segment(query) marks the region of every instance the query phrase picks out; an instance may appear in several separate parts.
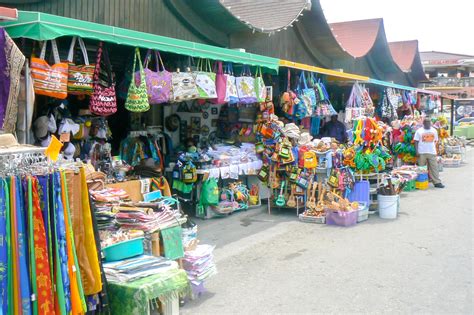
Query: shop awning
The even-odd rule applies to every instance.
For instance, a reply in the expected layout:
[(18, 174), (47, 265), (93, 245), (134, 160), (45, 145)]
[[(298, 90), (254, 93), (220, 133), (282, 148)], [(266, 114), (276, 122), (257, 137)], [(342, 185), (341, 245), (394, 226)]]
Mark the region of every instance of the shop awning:
[(363, 83), (368, 83), (383, 86), (398, 89), (412, 91), (416, 90), (416, 88), (402, 85), (397, 84), (390, 82), (378, 80), (370, 78), (370, 79)]
[(53, 39), (64, 36), (75, 36), (135, 47), (155, 49), (162, 51), (201, 58), (208, 58), (214, 60), (219, 60), (241, 64), (264, 67), (272, 70), (277, 71), (279, 67), (279, 59), (203, 44), (177, 39), (95, 23), (48, 14), (39, 12), (19, 11), (18, 20), (9, 22), (1, 22), (0, 26), (3, 26), (12, 38), (18, 38), (22, 37), (40, 41)]
[(280, 66), (312, 72), (321, 74), (341, 79), (346, 80), (368, 81), (370, 78), (366, 76), (357, 75), (334, 70), (317, 67), (285, 60), (280, 60)]

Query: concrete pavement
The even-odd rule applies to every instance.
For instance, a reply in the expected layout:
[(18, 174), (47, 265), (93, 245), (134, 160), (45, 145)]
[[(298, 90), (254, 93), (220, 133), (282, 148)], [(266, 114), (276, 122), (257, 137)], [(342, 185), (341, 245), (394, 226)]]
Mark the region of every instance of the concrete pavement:
[(190, 302), (181, 310), (181, 314), (219, 314), (306, 313), (388, 313), (473, 314), (473, 308), (473, 155), (473, 149), (468, 154), (468, 164), (460, 168), (447, 168), (440, 174), (447, 187), (443, 189), (436, 189), (431, 186), (429, 190), (403, 193), (399, 218), (395, 220), (383, 220), (372, 214), (368, 221), (351, 228), (343, 228), (298, 222), (293, 211), (278, 212), (268, 215), (265, 211), (257, 210), (239, 213), (223, 219), (198, 221), (200, 229), (198, 235), (202, 243), (216, 244), (215, 257), (219, 273), (205, 284), (208, 290), (200, 299)]

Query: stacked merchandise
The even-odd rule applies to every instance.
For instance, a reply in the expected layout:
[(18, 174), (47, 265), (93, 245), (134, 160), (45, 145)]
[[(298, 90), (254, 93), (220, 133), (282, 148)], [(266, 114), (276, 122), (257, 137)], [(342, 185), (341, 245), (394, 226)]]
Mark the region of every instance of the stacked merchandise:
[(104, 270), (109, 281), (116, 282), (129, 282), (154, 275), (167, 272), (173, 269), (178, 269), (178, 263), (167, 259), (166, 258), (146, 255), (142, 255), (135, 257), (113, 262), (104, 263)]
[(204, 289), (204, 282), (209, 278), (217, 273), (213, 255), (214, 246), (208, 245), (197, 245), (194, 250), (186, 250), (183, 260), (183, 266), (188, 276), (188, 278), (191, 283), (193, 290), (194, 296), (199, 295)]
[(392, 149), (394, 153), (403, 163), (408, 164), (413, 164), (417, 162), (416, 154), (416, 150), (413, 138), (416, 131), (419, 126), (419, 122), (410, 116), (409, 116), (400, 121), (392, 121)]
[(461, 166), (465, 159), (465, 154), (466, 150), (465, 146), (465, 142), (459, 138), (454, 137), (445, 138), (440, 141), (439, 153), (441, 156), (441, 162), (443, 166), (448, 167), (457, 167)]

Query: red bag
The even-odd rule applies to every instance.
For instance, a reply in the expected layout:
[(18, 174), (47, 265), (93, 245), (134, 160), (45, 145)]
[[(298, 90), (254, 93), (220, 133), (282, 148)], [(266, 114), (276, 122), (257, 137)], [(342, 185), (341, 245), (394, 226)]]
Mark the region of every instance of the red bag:
[[(103, 43), (100, 41), (98, 51), (94, 74), (94, 89), (90, 99), (89, 109), (94, 114), (101, 116), (108, 116), (116, 113), (117, 109), (115, 86), (112, 76), (112, 71), (107, 49), (103, 49)], [(99, 75), (101, 66), (101, 61), (102, 53), (104, 57), (103, 59), (106, 70), (105, 73), (106, 77), (105, 80), (101, 80)]]
[(215, 99), (211, 99), (211, 102), (215, 104), (224, 104), (226, 103), (225, 99), (226, 93), (227, 78), (223, 71), (223, 66), (221, 61), (217, 61), (218, 68), (216, 74), (216, 88), (217, 98)]

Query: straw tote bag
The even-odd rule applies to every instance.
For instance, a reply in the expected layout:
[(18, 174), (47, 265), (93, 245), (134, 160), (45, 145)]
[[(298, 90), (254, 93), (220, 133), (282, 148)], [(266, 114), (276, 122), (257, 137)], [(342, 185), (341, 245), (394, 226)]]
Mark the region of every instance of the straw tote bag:
[(65, 99), (67, 95), (68, 64), (60, 61), (57, 45), (55, 40), (51, 40), (51, 42), (55, 65), (49, 65), (45, 59), (47, 41), (44, 41), (39, 58), (33, 57), (31, 59), (31, 75), (33, 79), (35, 93), (38, 94), (60, 99)]
[(139, 48), (135, 48), (135, 56), (133, 66), (133, 71), (135, 71), (136, 64), (136, 60), (138, 59), (139, 69), (140, 82), (137, 86), (136, 81), (136, 75), (132, 76), (132, 80), (129, 88), (127, 98), (125, 104), (126, 109), (132, 112), (144, 112), (150, 110), (150, 105), (148, 99), (147, 89), (145, 79), (145, 74), (141, 60)]
[[(152, 50), (148, 50), (147, 54), (145, 58), (144, 66), (145, 78), (149, 103), (150, 104), (157, 104), (166, 103), (170, 101), (170, 97), (172, 92), (172, 74), (165, 69), (161, 56), (159, 52), (155, 50), (154, 53), (156, 61), (156, 73), (147, 67), (152, 57)], [(137, 84), (140, 84), (141, 80), (139, 71), (135, 72), (135, 77)], [(161, 64), (162, 71), (159, 70)]]
[[(69, 51), (68, 58), (69, 65), (67, 86), (69, 94), (74, 95), (88, 95), (92, 94), (93, 90), (93, 80), (95, 65), (90, 65), (85, 45), (81, 37), (74, 36), (72, 39)], [(84, 65), (78, 65), (74, 63), (74, 56), (76, 39), (79, 43), (80, 49), (81, 49), (84, 62)]]
[[(97, 58), (94, 73), (94, 89), (90, 99), (90, 103), (89, 108), (92, 113), (101, 116), (108, 116), (113, 114), (117, 111), (117, 107), (115, 87), (112, 76), (112, 70), (107, 49), (103, 47), (103, 42), (100, 42), (97, 54)], [(105, 67), (105, 77), (102, 81), (100, 78), (102, 54)]]

